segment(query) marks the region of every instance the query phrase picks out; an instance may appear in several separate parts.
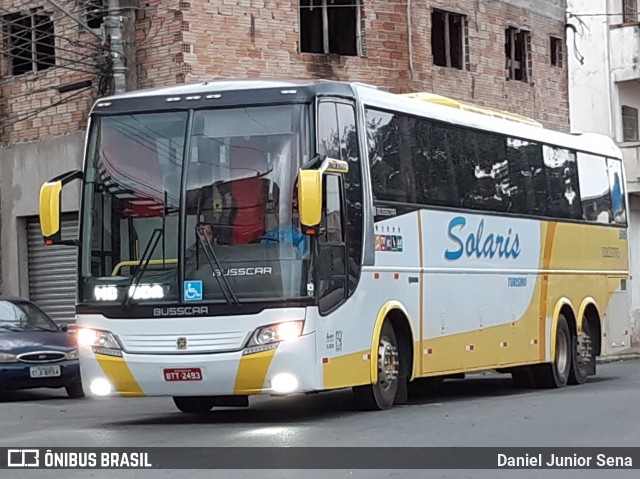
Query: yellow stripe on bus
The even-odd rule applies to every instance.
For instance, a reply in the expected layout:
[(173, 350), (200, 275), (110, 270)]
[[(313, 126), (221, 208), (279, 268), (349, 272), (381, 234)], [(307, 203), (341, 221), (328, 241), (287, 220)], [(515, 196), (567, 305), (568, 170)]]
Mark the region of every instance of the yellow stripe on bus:
[[(540, 306), (539, 337), (538, 345), (539, 347), (539, 356), (543, 361), (545, 357), (545, 345), (546, 337), (545, 333), (546, 325), (549, 280), (550, 279), (547, 273), (542, 277), (542, 282), (540, 296)], [(553, 222), (547, 223), (541, 270), (548, 270), (550, 267), (553, 245), (557, 223)]]
[(95, 354), (95, 357), (107, 377), (117, 392), (124, 397), (140, 397), (145, 395), (132, 373), (124, 358), (104, 355), (99, 354)]
[(371, 363), (370, 351), (366, 350), (331, 358), (323, 366), (323, 383), (325, 389), (331, 389), (361, 385), (367, 384), (371, 383), (370, 376), (370, 361)]
[(263, 389), (265, 380), (276, 350), (272, 349), (267, 351), (246, 355), (242, 356), (238, 369), (234, 389), (234, 394), (260, 394)]

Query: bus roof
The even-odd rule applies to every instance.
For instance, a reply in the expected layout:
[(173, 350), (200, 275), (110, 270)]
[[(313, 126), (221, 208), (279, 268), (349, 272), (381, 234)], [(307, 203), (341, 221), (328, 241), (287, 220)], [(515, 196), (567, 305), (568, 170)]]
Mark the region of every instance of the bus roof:
[(190, 84), (185, 84), (136, 90), (103, 98), (97, 101), (109, 101), (113, 100), (151, 97), (168, 96), (194, 95), (230, 91), (285, 88), (308, 87), (316, 85), (341, 84), (343, 85), (347, 83), (320, 79), (314, 80), (294, 79), (290, 80), (268, 79), (240, 79), (236, 80), (219, 80)]
[(510, 112), (476, 104), (426, 92), (420, 92), (418, 93), (409, 93), (404, 95), (408, 97), (443, 105), (466, 111), (471, 111), (495, 117), (528, 124), (542, 128), (542, 124), (530, 118)]
[(440, 102), (426, 101), (419, 95), (399, 95), (364, 86), (355, 85), (353, 86), (362, 102), (368, 106), (420, 116), (455, 125), (499, 133), (520, 139), (572, 149), (621, 159), (622, 155), (615, 143), (610, 137), (595, 133), (569, 134), (539, 127), (525, 122), (487, 114), (470, 109), (452, 108), (450, 104)]
[(534, 120), (515, 114), (427, 93), (396, 94), (381, 90), (371, 85), (353, 82), (343, 82), (319, 79), (242, 79), (240, 80), (219, 80), (215, 81), (139, 90), (104, 98), (98, 99), (95, 105), (112, 101), (134, 99), (138, 100), (177, 96), (202, 95), (218, 92), (230, 92), (297, 88), (328, 95), (335, 91), (336, 95), (344, 95), (346, 91), (359, 98), (365, 105), (424, 117), (456, 125), (495, 132), (527, 140), (618, 158), (623, 156), (612, 139), (606, 136), (594, 133), (568, 134), (543, 128)]

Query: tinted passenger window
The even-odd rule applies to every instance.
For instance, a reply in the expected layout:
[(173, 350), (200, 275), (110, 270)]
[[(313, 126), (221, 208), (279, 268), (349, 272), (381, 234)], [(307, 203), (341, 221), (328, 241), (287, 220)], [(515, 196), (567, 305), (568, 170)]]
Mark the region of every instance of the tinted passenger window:
[(372, 185), (375, 198), (379, 200), (416, 203), (415, 173), (411, 156), (407, 128), (408, 122), (406, 117), (389, 113), (369, 110), (366, 116)]
[(547, 215), (546, 205), (547, 201), (547, 187), (542, 154), (542, 147), (538, 144), (522, 140), (509, 138), (507, 142), (507, 159), (509, 166), (511, 187), (510, 196), (512, 201), (511, 212), (522, 214)]
[(576, 161), (576, 156), (574, 152), (566, 149), (551, 147), (545, 145), (543, 148), (543, 155), (547, 180), (548, 200), (548, 215), (559, 218), (578, 219), (582, 219)]
[(611, 195), (609, 181), (609, 177), (607, 171), (607, 161), (604, 157), (578, 152), (577, 156), (581, 202), (583, 213), (583, 219), (593, 222), (608, 224), (612, 222), (612, 212)]
[(473, 209), (505, 212), (510, 210), (510, 198), (509, 171), (505, 151), (505, 140), (498, 136), (480, 132), (460, 130), (458, 142), (461, 146), (459, 153), (458, 181), (462, 180), (465, 186), (461, 189), (464, 191), (463, 206)]
[(619, 224), (626, 224), (627, 220), (626, 215), (625, 186), (622, 173), (622, 164), (621, 160), (609, 159), (607, 160), (608, 168), (608, 172), (611, 196), (612, 212), (612, 223)]
[(459, 196), (456, 181), (455, 166), (451, 160), (450, 146), (449, 146), (451, 134), (448, 128), (431, 122), (425, 119), (414, 118), (415, 130), (414, 141), (412, 145), (412, 154), (416, 176), (417, 197), (420, 203), (442, 206), (457, 206)]

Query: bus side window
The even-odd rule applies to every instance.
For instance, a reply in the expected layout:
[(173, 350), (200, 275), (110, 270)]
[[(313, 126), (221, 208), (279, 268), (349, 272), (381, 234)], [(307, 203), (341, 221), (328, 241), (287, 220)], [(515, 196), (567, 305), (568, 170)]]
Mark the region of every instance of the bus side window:
[(511, 196), (513, 203), (510, 212), (521, 214), (546, 215), (547, 190), (541, 145), (523, 140), (507, 138), (507, 156), (510, 167)]
[(545, 145), (543, 148), (543, 154), (548, 186), (548, 202), (549, 208), (548, 212), (550, 216), (567, 219), (582, 219), (582, 208), (580, 200), (580, 192), (578, 184), (578, 178), (575, 152), (565, 149), (556, 147), (552, 147)]
[(579, 152), (577, 153), (578, 171), (578, 177), (579, 181), (581, 202), (584, 220), (591, 222), (606, 224), (613, 222), (612, 192), (610, 190), (610, 181), (608, 167), (606, 157)]
[(622, 161), (611, 158), (607, 160), (611, 195), (612, 213), (612, 223), (622, 225), (627, 223), (626, 215), (625, 192), (625, 186), (622, 173)]
[(346, 298), (347, 278), (346, 270), (347, 252), (344, 235), (343, 222), (342, 193), (341, 176), (329, 174), (325, 176), (323, 200), (323, 214), (320, 234), (318, 238), (319, 258), (318, 267), (318, 286), (319, 308), (321, 313), (327, 312), (339, 304)]

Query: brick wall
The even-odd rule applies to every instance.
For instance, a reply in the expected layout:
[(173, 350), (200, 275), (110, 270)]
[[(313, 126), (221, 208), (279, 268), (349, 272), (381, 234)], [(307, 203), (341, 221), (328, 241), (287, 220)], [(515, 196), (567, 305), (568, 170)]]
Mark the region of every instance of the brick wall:
[[(551, 65), (549, 46), (551, 35), (564, 38), (564, 17), (552, 18), (506, 2), (489, 2), (473, 0), (413, 0), (411, 22), (412, 56), (410, 60), (408, 44), (407, 4), (396, 0), (364, 0), (362, 12), (366, 47), (365, 56), (360, 57), (299, 53), (298, 0), (190, 0), (176, 3), (178, 10), (174, 15), (179, 31), (174, 28), (164, 33), (164, 37), (180, 39), (173, 49), (176, 68), (147, 81), (148, 85), (198, 81), (207, 79), (257, 77), (298, 77), (327, 78), (367, 82), (395, 92), (428, 91), (503, 109), (533, 117), (548, 127), (568, 131), (568, 84), (566, 67), (559, 68)], [(431, 11), (433, 7), (467, 15), (468, 27), (469, 69), (465, 70), (433, 66), (431, 47)], [(533, 76), (530, 83), (506, 80), (505, 63), (505, 29), (511, 25), (532, 31)]]
[[(555, 129), (568, 130), (567, 70), (550, 65), (549, 35), (564, 38), (564, 15), (546, 16), (518, 6), (522, 4), (539, 5), (546, 2), (455, 0), (413, 0), (409, 35), (406, 0), (363, 0), (361, 24), (364, 38), (364, 55), (360, 57), (299, 53), (299, 0), (142, 0), (136, 3), (132, 60), (128, 66), (135, 70), (138, 87), (143, 88), (223, 78), (272, 77), (325, 78), (366, 82), (396, 92), (429, 91), (530, 116)], [(50, 88), (57, 83), (70, 83), (93, 76), (59, 67), (40, 75), (7, 76), (5, 57), (0, 90), (2, 95), (1, 118), (5, 126), (0, 140), (12, 142), (65, 133), (83, 128), (93, 95), (87, 94), (24, 121), (12, 123), (18, 118), (67, 97)], [(469, 67), (465, 70), (433, 66), (431, 47), (431, 11), (433, 7), (468, 15)], [(506, 80), (504, 47), (505, 28), (510, 25), (526, 28), (532, 32), (533, 75), (530, 83)], [(95, 42), (91, 35), (69, 27), (72, 21), (53, 11), (51, 5), (41, 0), (0, 0), (1, 7), (10, 11), (13, 5), (42, 5), (56, 17), (56, 27), (81, 45)], [(79, 48), (76, 53), (64, 51), (65, 64), (86, 52)], [(58, 0), (61, 4), (73, 9), (77, 0)]]
[[(9, 143), (65, 134), (83, 129), (86, 122), (88, 110), (95, 96), (95, 90), (76, 90), (61, 94), (55, 87), (73, 84), (89, 80), (96, 84), (97, 64), (93, 56), (99, 43), (94, 36), (79, 29), (77, 24), (47, 2), (40, 0), (0, 0), (0, 14), (4, 20), (0, 25), (3, 33), (0, 39), (0, 49), (2, 56), (0, 63), (0, 142)], [(54, 28), (56, 61), (55, 66), (36, 73), (25, 73), (12, 76), (11, 61), (12, 52), (7, 37), (10, 19), (6, 15), (16, 13), (25, 14), (34, 9), (41, 15), (50, 15), (54, 23)], [(58, 4), (71, 11), (81, 12), (76, 0), (58, 0)]]

